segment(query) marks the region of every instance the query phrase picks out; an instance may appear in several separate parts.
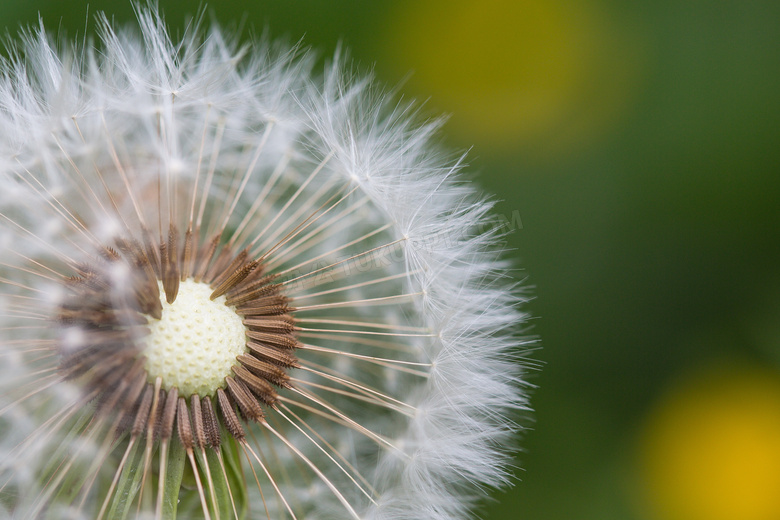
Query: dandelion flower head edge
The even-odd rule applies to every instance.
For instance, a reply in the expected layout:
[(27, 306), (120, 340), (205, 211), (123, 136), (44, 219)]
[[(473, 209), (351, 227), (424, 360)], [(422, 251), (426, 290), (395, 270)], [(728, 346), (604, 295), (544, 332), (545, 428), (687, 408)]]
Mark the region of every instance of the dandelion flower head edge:
[(398, 103), (336, 60), (318, 75), (310, 54), (263, 41), (241, 45), (225, 30), (190, 27), (179, 40), (172, 39), (156, 9), (137, 8), (139, 28), (117, 29), (101, 16), (97, 45), (55, 45), (44, 29), (26, 32), (0, 64), (0, 495), (0, 513), (15, 518), (273, 518), (440, 519), (469, 518), (483, 488), (509, 484), (508, 463), (517, 431), (512, 414), (527, 407), (522, 358), (531, 340), (516, 335), (526, 316), (517, 308), (523, 298), (501, 257), (498, 232), (483, 229), (492, 204), (459, 177), (460, 163), (450, 161), (430, 142), (439, 122), (417, 123), (414, 106)]

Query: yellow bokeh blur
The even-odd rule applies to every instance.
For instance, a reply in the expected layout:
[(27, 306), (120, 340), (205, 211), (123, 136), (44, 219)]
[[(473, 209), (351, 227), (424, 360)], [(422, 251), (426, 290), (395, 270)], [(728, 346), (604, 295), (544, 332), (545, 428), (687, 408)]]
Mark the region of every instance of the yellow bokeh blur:
[(592, 4), (562, 0), (487, 0), (480, 2), (465, 0), (433, 0), (424, 2), (403, 2), (390, 22), (386, 45), (393, 61), (412, 70), (411, 84), (414, 90), (430, 94), (435, 105), (453, 113), (450, 130), (472, 139), (482, 139), (478, 146), (515, 152), (521, 149), (543, 155), (590, 143), (611, 124), (624, 108), (642, 62), (636, 41), (637, 33), (618, 26)]
[(759, 370), (717, 369), (692, 377), (669, 392), (652, 413), (643, 436), (641, 449), (644, 492), (650, 512), (649, 518), (660, 520), (780, 520), (780, 380), (775, 374)]

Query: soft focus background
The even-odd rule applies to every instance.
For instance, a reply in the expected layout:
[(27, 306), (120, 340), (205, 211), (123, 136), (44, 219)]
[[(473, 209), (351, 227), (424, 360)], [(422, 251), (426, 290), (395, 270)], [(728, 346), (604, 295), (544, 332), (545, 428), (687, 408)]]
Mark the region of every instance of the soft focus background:
[[(373, 69), (381, 81), (425, 102), (426, 114), (451, 113), (441, 139), (453, 150), (468, 150), (474, 181), (499, 197), (496, 224), (513, 231), (508, 240), (522, 279), (535, 288), (533, 332), (541, 336), (544, 349), (534, 355), (544, 368), (529, 375), (538, 388), (533, 398), (535, 417), (522, 441), (515, 487), (488, 500), (481, 512), (484, 519), (574, 520), (780, 520), (780, 3), (775, 0), (639, 0), (631, 3), (606, 0), (398, 0), (260, 1), (222, 0), (206, 8), (223, 24), (235, 26), (244, 37), (265, 32), (314, 47), (327, 58), (341, 42), (363, 70)], [(62, 27), (72, 38), (94, 28), (91, 13), (103, 9), (118, 22), (133, 20), (130, 2), (99, 0), (83, 1), (1, 0), (0, 24), (13, 35), (20, 24), (36, 24), (39, 11), (49, 28)], [(172, 27), (182, 28), (184, 17), (198, 12), (194, 3), (159, 0)]]

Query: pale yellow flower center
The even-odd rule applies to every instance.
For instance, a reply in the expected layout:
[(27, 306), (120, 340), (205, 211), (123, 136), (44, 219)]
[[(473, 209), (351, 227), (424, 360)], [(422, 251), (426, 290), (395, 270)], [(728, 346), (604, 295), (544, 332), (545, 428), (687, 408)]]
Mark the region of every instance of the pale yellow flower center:
[(146, 367), (151, 383), (161, 376), (165, 390), (177, 387), (180, 395), (185, 397), (195, 394), (202, 396), (213, 395), (219, 387), (225, 387), (225, 377), (231, 375), (231, 367), (237, 364), (236, 356), (247, 352), (245, 330), (242, 320), (232, 307), (227, 306), (225, 295), (211, 300), (212, 288), (207, 284), (187, 280), (180, 283), (176, 300), (168, 305), (161, 285), (162, 316), (160, 320), (151, 319), (149, 325), (151, 333), (144, 338), (145, 345), (144, 354), (147, 358)]

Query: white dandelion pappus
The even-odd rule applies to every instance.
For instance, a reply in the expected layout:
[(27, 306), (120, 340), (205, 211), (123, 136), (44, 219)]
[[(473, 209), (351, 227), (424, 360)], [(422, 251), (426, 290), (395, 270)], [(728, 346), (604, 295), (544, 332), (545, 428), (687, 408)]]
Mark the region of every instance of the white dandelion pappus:
[(27, 33), (0, 68), (0, 511), (13, 518), (283, 518), (436, 519), (468, 517), (483, 487), (506, 485), (508, 452), (517, 429), (507, 415), (526, 405), (518, 355), (519, 296), (498, 256), (496, 234), (477, 232), (491, 208), (429, 142), (438, 123), (415, 125), (411, 106), (394, 105), (365, 79), (356, 79), (336, 60), (320, 78), (312, 73), (313, 59), (304, 53), (256, 41), (242, 48), (222, 31), (189, 29), (181, 41), (171, 40), (158, 13), (139, 8), (140, 32), (118, 31), (102, 18), (99, 45), (57, 49), (42, 29)]

